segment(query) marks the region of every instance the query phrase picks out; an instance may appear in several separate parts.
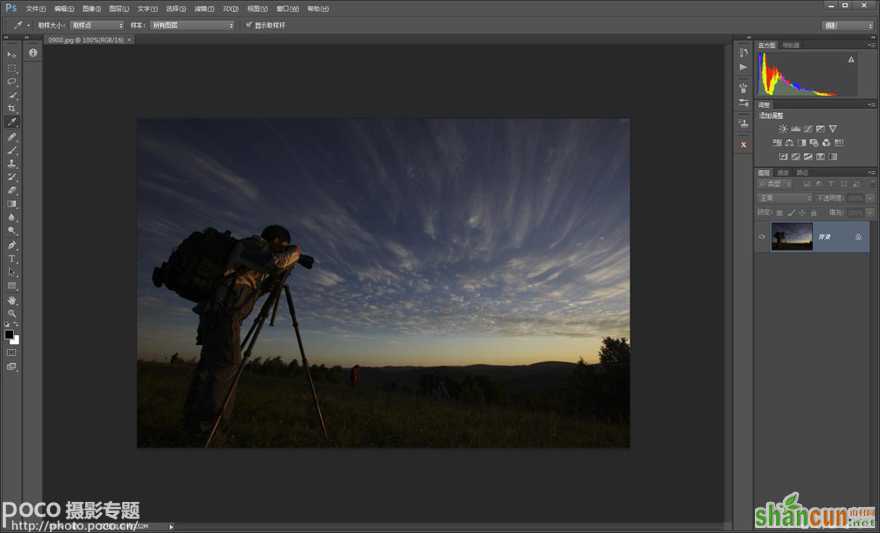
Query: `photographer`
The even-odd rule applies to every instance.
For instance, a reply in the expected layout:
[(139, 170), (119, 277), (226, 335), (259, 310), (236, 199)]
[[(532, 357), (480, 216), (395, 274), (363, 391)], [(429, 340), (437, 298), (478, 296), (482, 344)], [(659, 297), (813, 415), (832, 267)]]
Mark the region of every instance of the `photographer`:
[[(268, 291), (268, 282), (293, 267), (297, 262), (311, 260), (308, 256), (302, 256), (299, 246), (290, 244), (290, 233), (280, 225), (270, 225), (263, 230), (261, 235), (243, 239), (236, 244), (229, 259), (223, 282), (210, 299), (199, 303), (194, 309), (200, 316), (196, 343), (202, 346), (200, 358), (189, 388), (184, 409), (184, 423), (187, 430), (195, 434), (200, 434), (210, 430), (214, 418), (222, 408), (226, 394), (234, 380), (236, 369), (241, 360), (240, 337), (241, 323), (251, 312), (258, 298)], [(228, 425), (234, 401), (234, 390), (223, 416), (223, 422)], [(223, 423), (217, 435), (222, 438)]]

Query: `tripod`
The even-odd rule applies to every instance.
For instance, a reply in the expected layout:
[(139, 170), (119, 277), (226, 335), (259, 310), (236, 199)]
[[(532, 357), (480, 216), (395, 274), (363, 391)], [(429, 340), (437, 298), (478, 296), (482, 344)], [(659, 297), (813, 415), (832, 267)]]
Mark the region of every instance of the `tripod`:
[[(264, 302), (258, 315), (253, 322), (241, 345), (241, 349), (245, 350), (220, 410), (215, 416), (210, 433), (205, 443), (204, 448), (210, 447), (218, 429), (221, 421), (239, 381), (246, 363), (250, 357), (257, 339), (271, 310), (270, 326), (274, 326), (282, 290), (286, 297), (287, 304), (302, 360), (304, 371), (312, 396), (316, 413), (319, 420), (324, 438), (329, 439), (315, 386), (313, 382), (307, 357), (304, 350), (293, 301), (289, 287), (286, 282), (287, 277), (291, 271), (287, 271), (272, 287), (269, 298)], [(260, 293), (256, 292), (254, 298), (259, 298)]]

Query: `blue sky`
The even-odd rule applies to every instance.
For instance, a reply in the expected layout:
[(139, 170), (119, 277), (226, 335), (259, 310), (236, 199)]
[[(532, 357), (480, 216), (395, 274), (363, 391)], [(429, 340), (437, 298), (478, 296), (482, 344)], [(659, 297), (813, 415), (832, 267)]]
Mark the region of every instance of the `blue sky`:
[[(629, 204), (630, 126), (627, 119), (236, 119), (150, 120), (138, 123), (138, 356), (149, 358), (199, 354), (194, 342), (197, 319), (190, 303), (151, 283), (151, 269), (166, 259), (172, 248), (192, 231), (210, 226), (241, 236), (258, 234), (266, 224), (281, 223), (317, 262), (313, 270), (296, 269), (290, 280), (308, 355), (316, 363), (351, 365), (521, 364), (550, 360), (594, 359), (602, 336), (629, 336), (630, 298)], [(255, 356), (299, 356), (286, 311), (276, 327), (265, 329)]]

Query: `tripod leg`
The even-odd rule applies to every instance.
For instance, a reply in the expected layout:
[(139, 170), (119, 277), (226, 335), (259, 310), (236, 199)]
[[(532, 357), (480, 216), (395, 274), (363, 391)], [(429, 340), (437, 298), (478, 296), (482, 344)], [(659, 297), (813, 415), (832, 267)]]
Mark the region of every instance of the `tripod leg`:
[[(247, 344), (256, 327), (260, 315), (257, 316), (252, 323), (247, 334), (239, 347), (243, 350)], [(270, 325), (274, 325), (275, 314), (277, 313), (278, 303), (280, 296), (280, 291), (279, 294), (274, 300), (274, 304), (272, 318)], [(262, 294), (258, 291), (254, 293), (254, 301), (258, 300), (261, 295)], [(268, 305), (268, 302), (272, 300), (274, 293), (274, 289), (269, 298), (264, 305)], [(263, 310), (261, 307), (261, 314)]]
[(257, 339), (274, 301), (280, 299), (280, 287), (273, 291), (271, 296), (263, 305), (257, 318), (251, 328), (246, 338), (245, 343), (249, 343), (236, 370), (233, 380), (228, 389), (225, 396), (224, 401), (218, 413), (216, 413), (211, 430), (204, 446), (206, 448), (210, 447), (218, 429), (221, 421), (239, 381), (245, 365), (251, 354)]
[(300, 332), (293, 302), (289, 288), (285, 283), (284, 290), (292, 322), (295, 332), (302, 360), (303, 366), (312, 395), (316, 412), (321, 425), (323, 435), (325, 439), (329, 440), (329, 438), (324, 420), (315, 386), (311, 376), (309, 364), (304, 350)]
[(274, 327), (278, 308), (280, 299), (280, 295), (279, 298), (276, 298), (274, 304), (272, 312), (271, 319), (269, 323), (270, 326)]
[(248, 343), (249, 339), (254, 332), (256, 328), (258, 319), (259, 319), (259, 314), (258, 317), (254, 319), (249, 329), (249, 330), (241, 344), (240, 347), (243, 350)]

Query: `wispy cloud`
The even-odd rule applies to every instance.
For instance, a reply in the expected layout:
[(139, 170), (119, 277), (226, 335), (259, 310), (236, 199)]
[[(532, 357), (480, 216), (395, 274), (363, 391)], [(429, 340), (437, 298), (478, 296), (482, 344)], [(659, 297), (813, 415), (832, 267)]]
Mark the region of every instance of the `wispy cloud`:
[[(242, 197), (248, 201), (256, 201), (261, 197), (258, 188), (248, 179), (238, 174), (214, 158), (190, 146), (183, 145), (174, 139), (162, 140), (155, 139), (147, 134), (139, 137), (140, 147), (142, 151), (141, 157), (153, 156), (169, 169), (173, 169), (180, 178), (197, 182), (202, 190), (206, 190), (218, 195), (227, 195)], [(145, 184), (152, 184), (148, 176), (143, 176), (140, 183)]]
[(324, 287), (332, 287), (342, 282), (343, 278), (336, 274), (330, 271), (326, 270), (319, 270), (313, 275), (312, 281)]

